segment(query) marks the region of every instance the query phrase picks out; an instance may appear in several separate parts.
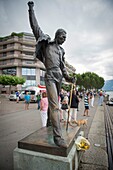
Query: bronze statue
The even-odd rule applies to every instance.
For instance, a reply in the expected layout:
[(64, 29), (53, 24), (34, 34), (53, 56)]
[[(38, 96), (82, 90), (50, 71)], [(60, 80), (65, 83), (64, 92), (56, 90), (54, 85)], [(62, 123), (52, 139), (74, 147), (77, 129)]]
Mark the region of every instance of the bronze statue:
[(62, 139), (62, 134), (60, 122), (60, 118), (59, 103), (58, 98), (61, 87), (63, 77), (69, 82), (73, 82), (74, 84), (75, 79), (69, 76), (67, 73), (65, 65), (64, 56), (65, 53), (63, 48), (59, 45), (61, 45), (65, 42), (66, 38), (66, 31), (62, 29), (58, 29), (55, 34), (55, 37), (53, 41), (51, 41), (51, 39), (48, 35), (43, 33), (43, 32), (39, 26), (35, 16), (33, 8), (34, 6), (34, 2), (30, 1), (28, 2), (29, 10), (29, 17), (30, 23), (32, 30), (37, 42), (36, 46), (36, 50), (35, 52), (36, 58), (37, 58), (41, 61), (42, 61), (45, 66), (46, 70), (45, 78), (45, 82), (48, 96), (49, 105), (51, 120), (53, 128), (53, 137), (54, 143), (58, 146), (62, 147), (66, 147), (66, 144), (63, 138)]

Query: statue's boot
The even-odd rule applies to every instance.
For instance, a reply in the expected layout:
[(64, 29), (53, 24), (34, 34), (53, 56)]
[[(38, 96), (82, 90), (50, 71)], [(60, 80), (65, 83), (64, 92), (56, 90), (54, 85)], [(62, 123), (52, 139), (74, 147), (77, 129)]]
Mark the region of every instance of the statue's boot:
[(63, 138), (62, 137), (62, 132), (60, 122), (60, 113), (59, 109), (55, 109), (54, 111), (53, 109), (53, 112), (51, 116), (53, 128), (53, 139), (55, 144), (60, 147), (67, 147), (67, 146)]
[(54, 142), (57, 146), (65, 148), (67, 147), (66, 143), (64, 139), (59, 137), (54, 137)]

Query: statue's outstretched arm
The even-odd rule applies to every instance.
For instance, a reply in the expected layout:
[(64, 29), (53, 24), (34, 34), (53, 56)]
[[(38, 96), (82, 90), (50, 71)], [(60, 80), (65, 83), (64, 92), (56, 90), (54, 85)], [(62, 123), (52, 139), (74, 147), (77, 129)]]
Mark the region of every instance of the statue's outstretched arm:
[(34, 35), (37, 41), (38, 39), (38, 38), (44, 35), (44, 34), (40, 28), (38, 24), (37, 19), (36, 19), (33, 7), (34, 7), (34, 2), (30, 1), (28, 2), (29, 10), (29, 15), (30, 25), (32, 29)]

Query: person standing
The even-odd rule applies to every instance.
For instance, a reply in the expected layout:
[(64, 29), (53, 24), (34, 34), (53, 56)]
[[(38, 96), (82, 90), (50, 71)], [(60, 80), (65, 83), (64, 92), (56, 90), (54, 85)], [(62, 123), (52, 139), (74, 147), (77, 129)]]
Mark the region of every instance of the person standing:
[(69, 121), (70, 122), (75, 123), (77, 119), (77, 111), (79, 102), (79, 98), (76, 93), (76, 90), (73, 90), (72, 97), (72, 99), (70, 99), (70, 96), (69, 97), (69, 103), (70, 101), (71, 100), (70, 112)]
[(36, 97), (37, 97), (37, 102), (38, 106), (37, 108), (39, 111), (40, 107), (41, 95), (41, 93), (39, 92)]
[(78, 104), (77, 111), (79, 111), (79, 107), (81, 107), (79, 105), (80, 101), (79, 94), (78, 90), (76, 90), (76, 94), (79, 100)]
[(94, 107), (94, 92), (92, 90), (90, 93), (90, 101), (91, 107)]
[(34, 6), (34, 2), (30, 1), (28, 2), (29, 10), (29, 15), (30, 25), (37, 42), (36, 47), (35, 55), (45, 66), (46, 70), (45, 77), (45, 81), (48, 99), (49, 105), (50, 115), (53, 128), (53, 140), (56, 145), (60, 147), (67, 147), (66, 143), (63, 138), (62, 136), (62, 132), (60, 122), (60, 114), (58, 97), (60, 92), (63, 76), (68, 82), (75, 82), (75, 79), (69, 76), (66, 69), (65, 64), (64, 53), (65, 55), (64, 49), (59, 45), (61, 45), (65, 42), (66, 38), (66, 31), (63, 29), (59, 29), (56, 31), (54, 40), (52, 42), (49, 35), (43, 33), (43, 32), (39, 26), (36, 18), (34, 12), (33, 8)]
[(99, 93), (99, 106), (102, 106), (103, 104), (103, 94), (102, 89)]
[(60, 115), (60, 122), (64, 121), (63, 120), (63, 111), (61, 107), (62, 106), (62, 102), (64, 98), (64, 90), (61, 88), (59, 95), (59, 103)]
[(40, 110), (42, 123), (42, 127), (45, 127), (47, 123), (47, 117), (48, 119), (47, 115), (48, 107), (48, 101), (47, 94), (48, 93), (44, 92), (43, 91), (42, 96), (40, 103)]
[[(61, 105), (62, 112), (64, 125), (66, 125), (67, 120), (68, 116), (68, 102), (69, 98), (68, 97), (67, 92), (64, 92), (64, 97), (62, 102)], [(63, 108), (63, 106), (64, 106), (64, 107)]]
[(16, 91), (16, 102), (19, 103), (19, 91)]
[(25, 110), (28, 110), (29, 109), (29, 105), (31, 97), (30, 98), (29, 92), (26, 91), (25, 93), (26, 93), (24, 97), (25, 101)]
[(90, 98), (90, 94), (91, 93), (87, 92), (84, 97), (84, 107), (85, 105), (84, 115), (82, 116), (89, 116), (89, 106)]

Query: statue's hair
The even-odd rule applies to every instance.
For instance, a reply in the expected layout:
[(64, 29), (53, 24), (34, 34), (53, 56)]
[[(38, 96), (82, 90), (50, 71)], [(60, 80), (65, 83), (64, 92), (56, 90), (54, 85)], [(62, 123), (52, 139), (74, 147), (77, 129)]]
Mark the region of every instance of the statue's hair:
[(66, 35), (66, 31), (63, 29), (58, 29), (55, 34), (55, 40), (56, 38), (56, 37), (62, 33), (65, 33)]

